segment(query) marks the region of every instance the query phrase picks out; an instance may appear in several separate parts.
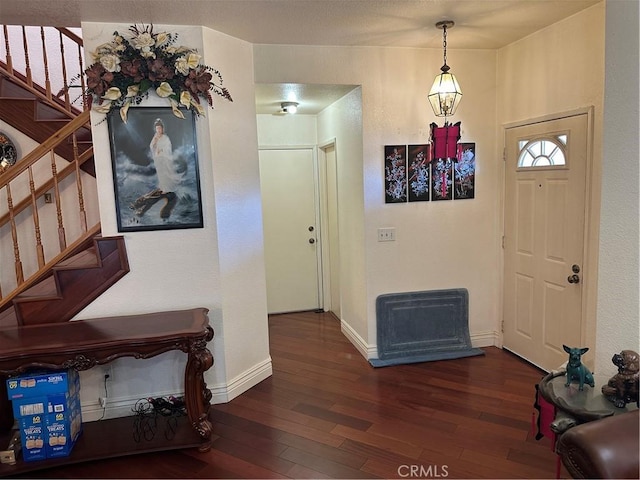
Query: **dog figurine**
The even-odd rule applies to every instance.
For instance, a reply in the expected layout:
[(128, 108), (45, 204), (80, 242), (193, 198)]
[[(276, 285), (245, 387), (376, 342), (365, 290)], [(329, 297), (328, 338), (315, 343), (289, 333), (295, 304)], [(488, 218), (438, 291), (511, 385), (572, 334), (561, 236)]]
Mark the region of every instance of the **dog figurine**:
[(618, 373), (609, 380), (607, 385), (602, 386), (602, 394), (618, 408), (624, 408), (627, 403), (635, 402), (636, 406), (640, 407), (639, 390), (639, 380), (640, 376), (639, 355), (635, 351), (629, 350), (622, 350), (619, 354), (615, 354), (612, 358), (612, 363), (618, 367)]
[(569, 359), (566, 368), (566, 380), (565, 387), (568, 387), (572, 381), (577, 380), (579, 384), (579, 390), (582, 391), (585, 383), (593, 387), (595, 384), (594, 379), (592, 374), (586, 366), (581, 363), (581, 356), (589, 350), (589, 348), (570, 348), (563, 344), (563, 348), (569, 355)]

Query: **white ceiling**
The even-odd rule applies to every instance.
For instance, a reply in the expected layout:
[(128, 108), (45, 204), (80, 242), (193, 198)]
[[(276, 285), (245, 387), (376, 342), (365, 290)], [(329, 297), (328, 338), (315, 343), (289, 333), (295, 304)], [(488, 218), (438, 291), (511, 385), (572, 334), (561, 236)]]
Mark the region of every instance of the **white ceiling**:
[[(47, 25), (72, 27), (79, 26), (81, 21), (124, 23), (138, 22), (161, 24), (201, 25), (256, 44), (282, 44), (438, 48), (442, 46), (442, 31), (434, 26), (440, 20), (455, 20), (455, 26), (449, 35), (448, 49), (498, 49), (604, 0), (57, 0), (53, 2), (38, 0), (0, 0), (0, 22), (10, 25), (40, 25), (44, 21)], [(327, 89), (297, 86), (306, 89), (305, 99), (320, 95), (313, 113), (345, 94), (332, 86)], [(257, 103), (259, 110), (285, 99), (274, 95), (283, 93), (280, 86), (258, 86)]]

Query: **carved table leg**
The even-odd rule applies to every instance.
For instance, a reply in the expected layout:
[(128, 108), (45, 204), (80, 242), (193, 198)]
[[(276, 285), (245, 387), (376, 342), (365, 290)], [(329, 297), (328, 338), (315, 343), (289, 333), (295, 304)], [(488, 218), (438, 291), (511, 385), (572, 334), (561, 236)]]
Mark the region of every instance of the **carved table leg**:
[(213, 337), (213, 331), (211, 327), (207, 327), (207, 338), (194, 341), (189, 350), (187, 363), (185, 371), (185, 402), (189, 419), (193, 427), (199, 434), (202, 438), (203, 442), (199, 449), (201, 451), (207, 451), (211, 448), (211, 444), (210, 440), (213, 428), (208, 416), (210, 402), (212, 395), (205, 382), (203, 373), (213, 366), (213, 357), (211, 353), (207, 348), (207, 344)]

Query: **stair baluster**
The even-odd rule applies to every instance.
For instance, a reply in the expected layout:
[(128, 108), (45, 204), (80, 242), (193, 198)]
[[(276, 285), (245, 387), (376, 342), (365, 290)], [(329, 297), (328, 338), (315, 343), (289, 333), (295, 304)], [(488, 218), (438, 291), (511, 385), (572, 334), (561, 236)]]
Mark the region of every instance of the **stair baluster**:
[(51, 89), (51, 84), (49, 72), (47, 51), (45, 37), (45, 30), (41, 25), (40, 29), (40, 33), (42, 44), (42, 50), (44, 69), (45, 92), (47, 99), (52, 100)]
[(38, 268), (43, 268), (45, 264), (44, 250), (42, 242), (38, 209), (36, 192), (34, 179), (33, 178), (33, 170), (30, 165), (28, 169), (29, 179), (29, 186), (32, 208), (32, 217), (34, 225), (34, 229), (36, 244), (36, 249), (38, 264)]
[(6, 25), (3, 25), (3, 30), (5, 41), (5, 51), (7, 70), (9, 74), (13, 74), (13, 65), (11, 52), (9, 38), (8, 29)]
[(25, 26), (22, 26), (22, 37), (23, 41), (24, 55), (26, 74), (27, 85), (33, 88), (32, 74), (29, 56), (28, 43)]
[(80, 217), (80, 221), (83, 233), (86, 232), (88, 227), (87, 224), (87, 219), (85, 207), (82, 180), (80, 169), (80, 163), (78, 160), (78, 149), (76, 133), (75, 130), (72, 135), (73, 143), (74, 161), (76, 172), (77, 193)]
[(53, 151), (50, 152), (51, 162), (51, 166), (55, 201), (58, 230), (58, 239), (60, 251), (64, 251), (66, 248), (66, 237), (62, 214), (60, 193), (57, 168)]
[(24, 282), (24, 276), (22, 264), (20, 256), (19, 244), (18, 239), (13, 202), (10, 185), (6, 184), (7, 194), (7, 199), (8, 211), (10, 222), (10, 226), (13, 245), (16, 280), (17, 284), (20, 285)]

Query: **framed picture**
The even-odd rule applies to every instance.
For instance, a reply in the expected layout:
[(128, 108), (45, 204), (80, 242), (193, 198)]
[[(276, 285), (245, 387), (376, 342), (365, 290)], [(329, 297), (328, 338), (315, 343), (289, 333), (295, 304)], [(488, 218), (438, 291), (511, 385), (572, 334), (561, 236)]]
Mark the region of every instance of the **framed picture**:
[(452, 200), (453, 174), (453, 162), (451, 158), (437, 158), (432, 163), (432, 177), (431, 181), (432, 193), (432, 200), (436, 201), (443, 200)]
[(111, 149), (118, 232), (173, 229), (198, 228), (203, 227), (202, 203), (201, 199), (195, 127), (195, 115), (192, 110), (183, 110), (186, 119), (177, 118), (170, 107), (133, 107), (128, 110), (127, 123), (123, 122), (117, 110), (108, 115), (108, 125)]
[(401, 203), (407, 201), (407, 168), (406, 145), (398, 145), (394, 146), (384, 146), (385, 163), (385, 203)]
[(458, 143), (458, 158), (454, 168), (454, 178), (455, 188), (454, 195), (455, 199), (471, 199), (475, 197), (475, 143)]
[(430, 187), (430, 145), (426, 144), (422, 145), (408, 145), (408, 185), (409, 191), (408, 198), (409, 202), (422, 201), (429, 201)]

